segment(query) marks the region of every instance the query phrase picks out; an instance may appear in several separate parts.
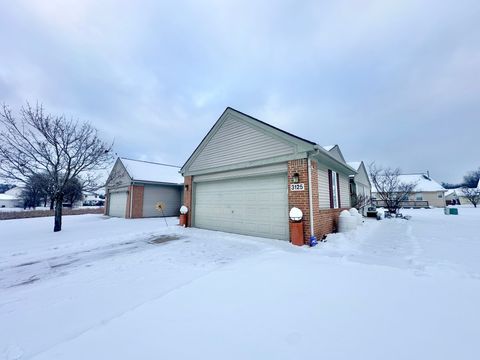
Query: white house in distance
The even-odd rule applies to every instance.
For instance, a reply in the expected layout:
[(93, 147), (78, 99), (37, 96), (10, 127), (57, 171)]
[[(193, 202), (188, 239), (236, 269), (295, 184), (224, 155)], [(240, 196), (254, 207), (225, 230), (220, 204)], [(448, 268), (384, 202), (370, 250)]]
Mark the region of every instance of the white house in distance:
[[(412, 183), (416, 184), (413, 192), (403, 202), (402, 207), (446, 207), (445, 193), (448, 191), (436, 181), (431, 178), (428, 173), (420, 173), (418, 174), (403, 174), (399, 176), (399, 181), (402, 183)], [(381, 200), (375, 187), (372, 183), (372, 199), (376, 199), (377, 204), (381, 205)]]
[(20, 187), (17, 186), (13, 188), (8, 190), (4, 193), (0, 195), (0, 208), (9, 208), (22, 207), (23, 203), (23, 202), (21, 198), (21, 194), (24, 188)]
[(125, 158), (118, 158), (115, 163), (113, 168), (107, 181), (105, 214), (110, 216), (132, 218), (171, 216), (178, 216), (181, 204), (183, 184), (183, 178), (179, 173), (180, 167), (147, 161), (136, 160)]

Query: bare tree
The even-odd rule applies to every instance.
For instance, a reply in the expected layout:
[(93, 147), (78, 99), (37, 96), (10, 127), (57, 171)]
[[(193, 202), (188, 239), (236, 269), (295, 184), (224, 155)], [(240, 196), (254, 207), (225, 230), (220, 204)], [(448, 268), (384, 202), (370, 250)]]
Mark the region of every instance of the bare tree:
[(385, 205), (389, 212), (396, 213), (399, 208), (400, 210), (402, 201), (406, 198), (408, 199), (408, 195), (413, 192), (414, 188), (418, 184), (414, 183), (405, 183), (400, 180), (400, 169), (385, 168), (377, 167), (373, 162), (369, 167), (371, 180), (377, 191), (378, 196), (385, 202)]
[(464, 197), (471, 203), (473, 204), (475, 208), (478, 206), (476, 205), (480, 203), (480, 188), (475, 188), (463, 187), (461, 191), (462, 191), (463, 198)]
[(368, 195), (360, 194), (353, 194), (352, 197), (352, 207), (353, 207), (360, 211), (362, 210), (370, 203), (371, 199)]
[(62, 227), (62, 206), (66, 187), (71, 179), (76, 178), (84, 180), (92, 187), (96, 177), (92, 174), (109, 166), (112, 159), (111, 150), (112, 146), (102, 141), (99, 137), (96, 129), (88, 123), (69, 119), (64, 116), (56, 116), (44, 113), (43, 107), (37, 104), (34, 108), (28, 104), (20, 109), (20, 117), (16, 118), (5, 104), (0, 111), (0, 124), (3, 128), (0, 134), (0, 177), (25, 183), (30, 176), (41, 173), (46, 173), (53, 184), (53, 194), (55, 205), (54, 231), (60, 231)]

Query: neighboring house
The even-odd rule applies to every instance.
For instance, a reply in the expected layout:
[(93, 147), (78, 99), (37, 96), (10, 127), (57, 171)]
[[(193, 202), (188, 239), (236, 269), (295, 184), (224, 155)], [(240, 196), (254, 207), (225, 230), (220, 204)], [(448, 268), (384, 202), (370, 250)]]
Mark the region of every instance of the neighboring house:
[(289, 240), (289, 210), (293, 207), (300, 208), (304, 215), (304, 242), (308, 242), (311, 235), (321, 238), (335, 229), (339, 212), (344, 208), (350, 208), (349, 176), (355, 174), (354, 170), (314, 142), (299, 137), (272, 126), (232, 108), (227, 108), (214, 125), (181, 169), (184, 180), (184, 203), (189, 208), (188, 225), (200, 228), (223, 231), (255, 236)]
[(180, 167), (152, 162), (122, 158), (118, 158), (115, 163), (107, 181), (105, 214), (110, 216), (130, 218), (134, 218), (168, 216), (177, 216), (181, 205), (182, 191), (183, 186), (182, 182), (182, 178), (179, 173)]
[[(464, 196), (463, 189), (461, 188), (456, 188), (454, 189), (448, 189), (445, 194), (446, 204), (447, 205), (464, 205), (471, 204), (471, 202)], [(480, 179), (479, 182), (476, 189), (480, 189)]]
[[(401, 174), (399, 178), (400, 183), (408, 184), (412, 183), (416, 184), (413, 192), (405, 199), (401, 205), (403, 207), (412, 207), (416, 208), (427, 207), (446, 207), (445, 193), (448, 191), (436, 181), (431, 178), (428, 174)], [(382, 201), (377, 192), (377, 191), (372, 183), (372, 198), (375, 199), (378, 205), (382, 206)]]
[(22, 199), (6, 193), (2, 193), (1, 195), (0, 193), (0, 208), (10, 208), (21, 207), (23, 203)]
[(103, 206), (105, 203), (105, 191), (103, 190), (97, 190), (99, 191), (91, 192), (87, 192), (83, 194), (82, 203), (83, 206)]
[(21, 199), (23, 190), (24, 190), (24, 187), (20, 186), (16, 186), (6, 191), (5, 192), (6, 195), (9, 195), (19, 199)]
[(363, 161), (359, 162), (348, 162), (348, 165), (354, 169), (357, 173), (357, 174), (350, 176), (350, 192), (352, 199), (352, 204), (354, 203), (354, 199), (361, 197), (365, 199), (371, 199), (371, 188), (372, 188), (368, 173), (365, 166)]
[(7, 208), (22, 207), (23, 205), (23, 201), (21, 195), (22, 195), (23, 187), (16, 186), (6, 191), (2, 194), (0, 194), (0, 208)]

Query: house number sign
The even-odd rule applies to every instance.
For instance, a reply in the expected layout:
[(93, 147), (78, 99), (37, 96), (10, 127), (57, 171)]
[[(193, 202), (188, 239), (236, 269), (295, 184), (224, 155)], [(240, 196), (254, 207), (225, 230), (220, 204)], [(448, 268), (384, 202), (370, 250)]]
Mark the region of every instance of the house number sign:
[(305, 189), (304, 183), (296, 183), (294, 184), (290, 184), (290, 190), (293, 191), (304, 191)]

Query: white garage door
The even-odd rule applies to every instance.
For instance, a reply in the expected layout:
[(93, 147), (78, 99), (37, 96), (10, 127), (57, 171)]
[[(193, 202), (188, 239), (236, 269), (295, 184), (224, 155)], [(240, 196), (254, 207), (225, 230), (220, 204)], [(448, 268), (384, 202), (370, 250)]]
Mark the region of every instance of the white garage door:
[(201, 228), (236, 233), (255, 236), (273, 238), (285, 240), (289, 240), (288, 219), (288, 197), (287, 178), (286, 174), (274, 175), (197, 183), (195, 188), (194, 225)]
[(125, 211), (126, 213), (127, 196), (127, 192), (113, 192), (115, 193), (110, 193), (109, 198), (109, 214), (110, 216), (119, 217), (124, 217), (126, 216)]

